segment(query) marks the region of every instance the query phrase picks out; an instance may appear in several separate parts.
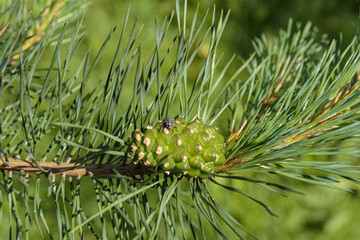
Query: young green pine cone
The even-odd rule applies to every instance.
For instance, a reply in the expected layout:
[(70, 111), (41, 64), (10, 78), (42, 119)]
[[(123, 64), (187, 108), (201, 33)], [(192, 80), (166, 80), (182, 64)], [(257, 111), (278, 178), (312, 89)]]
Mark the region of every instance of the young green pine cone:
[(221, 165), (226, 162), (225, 153), (226, 153), (224, 141), (224, 137), (218, 133), (218, 128), (211, 126), (206, 126), (199, 117), (190, 123), (186, 123), (183, 117), (180, 117), (176, 120), (168, 118), (163, 121), (159, 121), (154, 127), (148, 126), (143, 130), (136, 129), (127, 141), (127, 151), (126, 155), (128, 159), (136, 163), (143, 164), (150, 167), (164, 170), (167, 173), (171, 173), (179, 175), (183, 174), (192, 177), (197, 176), (203, 178), (207, 178), (210, 174), (219, 170)]

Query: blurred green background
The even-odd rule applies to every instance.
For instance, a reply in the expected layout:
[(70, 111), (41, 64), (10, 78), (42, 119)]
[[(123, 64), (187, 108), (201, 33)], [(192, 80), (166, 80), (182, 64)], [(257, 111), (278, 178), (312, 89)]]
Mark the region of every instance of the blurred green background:
[[(220, 0), (212, 1), (201, 0), (197, 1), (188, 1), (188, 23), (191, 24), (190, 19), (198, 3), (200, 7), (198, 19), (200, 19), (207, 9), (212, 9), (215, 4), (218, 12), (222, 9), (226, 12), (231, 9), (230, 17), (223, 36), (223, 40), (219, 47), (220, 50), (231, 55), (235, 52), (243, 57), (246, 57), (253, 52), (251, 41), (256, 37), (264, 33), (269, 36), (277, 36), (280, 28), (286, 28), (290, 17), (296, 22), (300, 22), (304, 23), (310, 21), (319, 28), (319, 35), (326, 34), (332, 39), (338, 39), (341, 32), (343, 36), (346, 44), (349, 41), (353, 32), (353, 26), (358, 26), (359, 21), (358, 16), (360, 4), (360, 0), (344, 0), (340, 1), (336, 0), (294, 0), (290, 1), (278, 0)], [(154, 22), (155, 16), (160, 23), (175, 7), (175, 0), (153, 0), (149, 1), (145, 0), (125, 0), (119, 1), (103, 0), (101, 1), (91, 1), (92, 3), (87, 11), (85, 20), (86, 30), (88, 34), (86, 40), (87, 45), (98, 49), (111, 28), (115, 26), (121, 26), (128, 7), (131, 6), (131, 24), (138, 16), (140, 24), (144, 24), (144, 31), (151, 29), (153, 34), (154, 28)], [(173, 21), (173, 31), (176, 31), (176, 21)], [(103, 58), (111, 57), (113, 52), (108, 50), (109, 55)], [(107, 65), (106, 61), (102, 61), (102, 65)], [(113, 40), (113, 47), (117, 43)], [(119, 33), (120, 29), (116, 32)]]
[[(291, 181), (273, 176), (269, 180), (291, 185), (305, 193), (305, 195), (291, 194), (287, 197), (283, 197), (251, 183), (237, 183), (236, 187), (242, 189), (268, 205), (281, 217), (271, 217), (262, 207), (238, 194), (227, 192), (215, 186), (212, 191), (220, 204), (234, 216), (250, 231), (260, 239), (360, 239), (360, 187), (345, 181), (339, 185), (354, 191), (350, 193)], [(344, 38), (344, 45), (350, 41), (353, 30), (352, 24), (357, 26), (360, 1), (350, 0), (296, 0), (290, 1), (270, 0), (228, 0), (210, 1), (200, 0), (200, 16), (215, 4), (218, 12), (222, 9), (226, 11), (231, 9), (231, 14), (221, 42), (219, 46), (219, 52), (224, 52), (227, 59), (235, 53), (246, 59), (252, 52), (251, 40), (263, 33), (269, 36), (276, 36), (280, 28), (286, 28), (290, 18), (304, 23), (310, 21), (319, 28), (319, 34), (328, 34), (329, 39), (338, 38), (341, 32)], [(130, 26), (138, 16), (140, 25), (144, 24), (144, 31), (150, 30), (148, 40), (143, 49), (153, 50), (155, 45), (153, 33), (155, 16), (160, 22), (175, 8), (175, 0), (162, 1), (158, 0), (126, 0), (120, 1), (109, 0), (93, 1), (87, 10), (84, 22), (84, 29), (87, 34), (84, 43), (75, 57), (74, 62), (81, 59), (89, 48), (93, 60), (112, 27), (119, 26), (100, 60), (91, 79), (94, 83), (106, 79), (108, 70), (112, 60), (123, 21), (129, 6), (131, 6)], [(83, 180), (83, 185), (81, 198), (86, 205), (87, 199), (94, 199), (94, 193), (89, 180)], [(198, 1), (188, 1), (188, 14), (189, 20), (197, 5)], [(45, 215), (51, 219), (51, 208), (44, 206)], [(88, 203), (92, 206), (88, 214), (97, 212), (93, 201)], [(177, 31), (176, 21), (174, 21), (169, 36)], [(2, 225), (1, 232), (7, 232), (8, 226)], [(50, 226), (56, 227), (56, 223), (49, 220)], [(344, 157), (340, 160), (355, 161)], [(264, 179), (268, 176), (252, 176)], [(235, 184), (229, 181), (228, 185)], [(2, 219), (5, 224), (7, 219)]]
[[(359, 186), (345, 182), (340, 186), (352, 189), (353, 193), (323, 188), (296, 182), (288, 182), (305, 193), (306, 195), (289, 194), (286, 199), (263, 188), (247, 183), (239, 183), (235, 186), (249, 193), (268, 204), (281, 217), (277, 218), (268, 215), (263, 208), (251, 201), (235, 193), (226, 192), (214, 186), (213, 191), (217, 200), (247, 228), (261, 239), (360, 239), (360, 199)], [(353, 26), (357, 26), (360, 1), (350, 0), (339, 1), (335, 0), (295, 0), (291, 1), (277, 0), (228, 0), (210, 1), (200, 0), (200, 12), (203, 13), (215, 4), (218, 12), (222, 9), (226, 11), (231, 9), (230, 17), (222, 41), (219, 46), (219, 52), (223, 52), (228, 59), (234, 52), (245, 58), (253, 52), (251, 41), (254, 37), (259, 36), (263, 33), (269, 36), (276, 36), (281, 28), (286, 28), (290, 18), (303, 23), (310, 21), (319, 28), (319, 35), (326, 34), (332, 39), (338, 39), (342, 32), (345, 45), (350, 41), (353, 31)], [(128, 7), (131, 6), (131, 16), (130, 23), (138, 17), (145, 30), (150, 29), (150, 35), (153, 35), (155, 17), (161, 22), (175, 7), (175, 1), (147, 0), (132, 0), (118, 1), (105, 0), (101, 1), (93, 1), (86, 14), (85, 21), (87, 34), (86, 47), (92, 46), (94, 50), (99, 48), (110, 29), (115, 26), (121, 26)], [(112, 46), (107, 49), (97, 70), (96, 76), (104, 79), (112, 56), (116, 41), (111, 41)], [(188, 14), (189, 20), (197, 5), (198, 1), (188, 1)], [(150, 36), (148, 40), (151, 51), (156, 44)], [(170, 32), (176, 33), (178, 27), (174, 23)], [(270, 178), (279, 182), (287, 180)], [(255, 176), (263, 179), (263, 176)]]

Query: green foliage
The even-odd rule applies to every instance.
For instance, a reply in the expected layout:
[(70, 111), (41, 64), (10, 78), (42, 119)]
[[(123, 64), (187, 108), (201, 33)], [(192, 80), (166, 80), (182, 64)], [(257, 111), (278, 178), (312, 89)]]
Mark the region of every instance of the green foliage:
[[(98, 82), (95, 88), (89, 84), (95, 69), (115, 30), (111, 30), (94, 60), (87, 52), (80, 62), (73, 60), (84, 38), (81, 33), (81, 9), (85, 6), (81, 1), (53, 2), (34, 2), (33, 8), (24, 1), (8, 2), (1, 9), (0, 22), (4, 27), (0, 37), (0, 145), (2, 165), (2, 181), (1, 203), (6, 210), (10, 236), (29, 238), (34, 228), (44, 238), (72, 239), (94, 237), (98, 239), (215, 238), (220, 239), (254, 237), (237, 219), (215, 200), (211, 188), (219, 188), (242, 195), (261, 206), (270, 214), (276, 216), (267, 204), (238, 187), (242, 182), (261, 186), (284, 197), (286, 192), (302, 193), (292, 186), (301, 181), (325, 187), (347, 190), (337, 184), (341, 178), (357, 184), (360, 176), (356, 166), (344, 161), (335, 162), (328, 159), (303, 160), (300, 156), (313, 154), (348, 155), (358, 158), (360, 90), (360, 43), (356, 34), (348, 46), (342, 48), (341, 43), (317, 36), (310, 23), (293, 27), (291, 20), (286, 31), (281, 31), (279, 37), (269, 39), (264, 35), (253, 42), (255, 53), (239, 65), (235, 55), (226, 61), (216, 50), (230, 15), (214, 10), (201, 15), (198, 7), (189, 17), (186, 0), (182, 8), (177, 0), (175, 10), (160, 23), (155, 19), (153, 51), (143, 49), (148, 36), (137, 22), (129, 26), (129, 10), (124, 19), (119, 38), (105, 81)], [(125, 142), (128, 134), (171, 116), (184, 116), (184, 124), (200, 116), (206, 125), (216, 125), (226, 118), (229, 123), (226, 145), (226, 162), (206, 175), (208, 179), (195, 178), (198, 174), (185, 178), (155, 170), (150, 173), (120, 174), (118, 166), (125, 168), (132, 164), (125, 159), (129, 149)], [(108, 169), (108, 174), (68, 175), (55, 167), (46, 167), (46, 159), (55, 159), (59, 166), (70, 163), (75, 172), (84, 166), (95, 165), (99, 169)], [(12, 155), (18, 155), (38, 171), (35, 180), (24, 166), (14, 167)], [(178, 26), (176, 36), (168, 36), (170, 27), (173, 22)], [(49, 62), (42, 62), (44, 52), (54, 52)], [(84, 183), (91, 192), (83, 199)], [(206, 57), (199, 58), (200, 50), (204, 50), (206, 45)], [(44, 208), (49, 208), (50, 216), (44, 213)], [(202, 65), (197, 69), (193, 67), (195, 62)], [(177, 152), (169, 152), (168, 160)], [(58, 10), (52, 12), (54, 6), (60, 6)], [(56, 232), (51, 228), (54, 223), (57, 227)], [(190, 17), (190, 25), (185, 21)]]

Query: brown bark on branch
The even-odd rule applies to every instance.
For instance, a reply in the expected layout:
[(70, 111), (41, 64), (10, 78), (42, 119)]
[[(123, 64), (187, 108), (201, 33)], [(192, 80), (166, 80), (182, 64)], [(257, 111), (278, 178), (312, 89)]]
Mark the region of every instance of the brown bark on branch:
[(90, 164), (80, 165), (73, 163), (61, 162), (63, 163), (51, 162), (38, 162), (38, 164), (44, 169), (49, 171), (47, 172), (40, 171), (32, 161), (25, 160), (9, 157), (8, 160), (8, 164), (4, 164), (4, 163), (0, 161), (0, 170), (17, 171), (24, 171), (25, 173), (44, 174), (49, 174), (50, 172), (55, 175), (74, 176), (79, 177), (87, 175), (91, 176), (110, 175), (116, 174), (117, 172), (122, 175), (132, 176), (139, 175), (147, 175), (153, 173), (152, 169), (146, 166), (132, 163), (124, 165), (125, 164)]

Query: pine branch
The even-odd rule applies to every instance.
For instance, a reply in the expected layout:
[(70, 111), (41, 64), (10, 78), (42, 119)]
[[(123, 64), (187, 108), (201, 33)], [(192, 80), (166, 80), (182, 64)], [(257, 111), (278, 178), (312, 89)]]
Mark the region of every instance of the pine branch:
[(139, 175), (147, 175), (154, 174), (153, 170), (143, 165), (138, 165), (133, 163), (127, 164), (108, 164), (104, 165), (94, 164), (90, 164), (80, 165), (75, 163), (65, 162), (61, 163), (53, 162), (48, 162), (44, 159), (43, 161), (38, 161), (39, 166), (44, 170), (42, 172), (39, 167), (29, 160), (30, 158), (23, 160), (18, 158), (14, 158), (8, 157), (7, 159), (3, 157), (6, 161), (0, 165), (0, 170), (17, 171), (22, 171), (26, 174), (32, 173), (35, 174), (43, 174), (47, 175), (51, 173), (53, 175), (60, 175), (64, 177), (77, 177), (88, 176), (92, 177), (114, 175), (118, 174), (133, 177)]
[[(257, 185), (282, 196), (287, 192), (302, 193), (286, 184), (267, 180), (268, 175), (305, 182), (326, 187), (345, 190), (337, 185), (343, 179), (360, 184), (360, 173), (357, 166), (344, 162), (301, 160), (301, 155), (316, 154), (348, 155), (359, 158), (359, 152), (341, 144), (345, 141), (352, 142), (351, 148), (359, 148), (360, 77), (360, 46), (358, 36), (344, 49), (335, 40), (329, 44), (325, 37), (318, 37), (310, 23), (293, 28), (291, 20), (286, 31), (281, 31), (279, 37), (270, 39), (265, 36), (254, 40), (255, 53), (240, 63), (235, 55), (228, 60), (217, 51), (229, 14), (214, 9), (209, 21), (209, 10), (198, 21), (199, 7), (195, 10), (190, 27), (187, 27), (187, 1), (182, 12), (178, 0), (175, 9), (161, 22), (155, 20), (155, 40), (150, 51), (144, 46), (147, 39), (137, 21), (129, 28), (129, 10), (125, 17), (117, 47), (105, 79), (92, 86), (94, 71), (116, 28), (111, 30), (93, 60), (87, 52), (79, 64), (72, 61), (84, 38), (80, 14), (77, 7), (84, 6), (76, 1), (69, 1), (64, 4), (51, 0), (49, 7), (38, 7), (33, 15), (25, 15), (26, 9), (19, 1), (1, 10), (0, 16), (6, 16), (1, 32), (0, 57), (0, 141), (2, 180), (0, 184), (7, 194), (10, 236), (15, 227), (17, 236), (28, 238), (32, 219), (42, 236), (73, 239), (85, 237), (87, 233), (106, 239), (109, 234), (118, 239), (155, 238), (162, 236), (169, 239), (209, 237), (223, 239), (229, 235), (244, 239), (243, 234), (253, 236), (215, 200), (210, 187), (214, 185), (243, 196), (260, 205), (271, 215), (277, 216), (267, 204), (242, 190), (224, 183), (222, 179), (241, 181)], [(90, 176), (92, 197), (97, 207), (97, 214), (90, 210), (80, 195), (82, 176)], [(43, 210), (44, 201), (40, 188), (47, 185), (57, 223), (56, 234)], [(45, 53), (53, 52), (51, 61), (45, 63), (41, 61)], [(170, 37), (172, 21), (177, 21), (177, 33)], [(200, 49), (206, 53), (204, 60), (197, 57)], [(228, 119), (228, 134), (223, 138), (226, 128), (223, 119)], [(29, 178), (29, 173), (38, 174), (36, 179)], [(22, 185), (16, 186), (14, 179), (18, 179)], [(62, 24), (62, 19), (68, 19), (67, 24)], [(23, 198), (24, 206), (17, 203)], [(44, 159), (57, 159), (51, 163)], [(20, 208), (24, 208), (24, 217)]]

